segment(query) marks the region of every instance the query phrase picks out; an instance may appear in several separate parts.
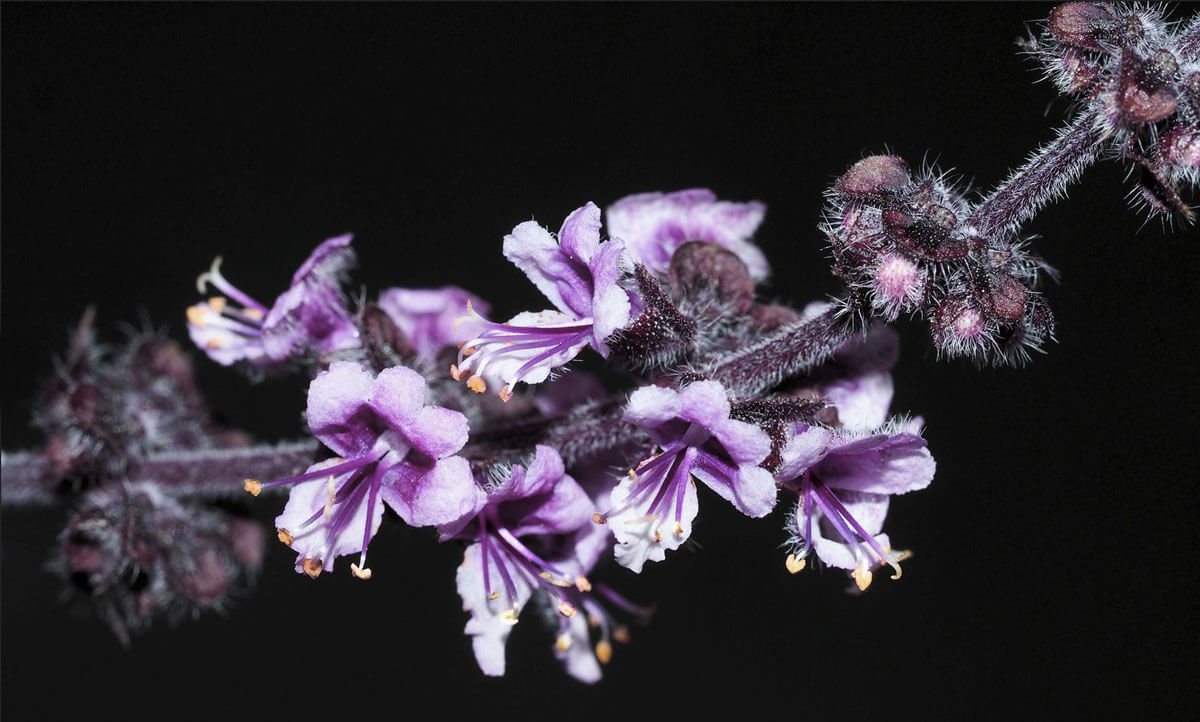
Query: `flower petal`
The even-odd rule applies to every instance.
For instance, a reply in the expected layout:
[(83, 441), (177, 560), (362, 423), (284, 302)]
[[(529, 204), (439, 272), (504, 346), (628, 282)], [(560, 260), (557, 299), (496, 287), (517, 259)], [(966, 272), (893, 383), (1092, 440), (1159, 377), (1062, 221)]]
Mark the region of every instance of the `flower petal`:
[(600, 245), (601, 211), (594, 203), (589, 202), (568, 215), (561, 227), (558, 239), (561, 249), (571, 257), (589, 265)]
[(420, 408), (415, 418), (404, 423), (402, 429), (405, 436), (412, 445), (426, 455), (436, 459), (447, 457), (463, 448), (468, 439), (469, 429), (467, 418), (460, 412), (436, 406), (426, 406)]
[(575, 319), (591, 317), (592, 294), (591, 280), (583, 275), (587, 268), (583, 263), (570, 257), (561, 249), (550, 232), (533, 220), (518, 224), (504, 240), (503, 249), (505, 257), (522, 270), (555, 307)]
[(364, 454), (371, 449), (377, 434), (370, 426), (374, 415), (368, 405), (371, 398), (374, 380), (370, 372), (359, 364), (352, 362), (335, 362), (312, 381), (308, 389), (307, 420), (311, 432), (332, 450), (348, 458)]
[[(684, 494), (680, 522), (680, 534), (675, 532), (673, 518), (669, 522), (656, 515), (648, 515), (654, 494), (644, 494), (643, 499), (618, 513), (609, 516), (607, 521), (617, 542), (614, 548), (614, 555), (618, 563), (636, 572), (640, 573), (646, 561), (663, 561), (666, 551), (677, 549), (690, 537), (693, 521), (698, 512), (697, 494), (695, 484), (688, 480)], [(619, 508), (626, 500), (636, 484), (636, 480), (625, 477), (612, 493), (612, 503)]]
[[(295, 567), (297, 572), (304, 572), (304, 559), (319, 561), (324, 571), (332, 571), (337, 556), (356, 553), (361, 550), (367, 523), (368, 494), (366, 487), (370, 480), (359, 480), (364, 488), (352, 492), (341, 502), (333, 503), (332, 499), (349, 481), (352, 473), (336, 477), (326, 477), (296, 484), (292, 486), (287, 504), (275, 521), (276, 528), (287, 532), (291, 539), (289, 546), (298, 553)], [(383, 510), (382, 504), (376, 504), (370, 521), (372, 538), (382, 522)], [(336, 459), (311, 466), (309, 472), (339, 463)], [(315, 521), (305, 524), (316, 515)]]
[(436, 461), (431, 468), (424, 469), (404, 463), (394, 465), (383, 478), (382, 498), (410, 526), (442, 525), (448, 529), (461, 526), (483, 507), (487, 496), (474, 481), (469, 464), (465, 459), (455, 456)]
[(879, 435), (850, 442), (835, 448), (821, 461), (814, 472), (828, 487), (836, 489), (884, 494), (900, 494), (922, 489), (929, 485), (934, 477), (936, 466), (923, 438), (910, 433), (901, 433), (888, 436)]
[(623, 416), (624, 421), (646, 428), (652, 428), (677, 418), (681, 412), (681, 403), (679, 392), (671, 389), (657, 386), (643, 386), (631, 394)]
[[(516, 573), (511, 575), (517, 598), (510, 601), (503, 592), (497, 600), (489, 600), (484, 581), (482, 546), (476, 542), (467, 547), (463, 561), (456, 574), (457, 589), (463, 604), (463, 609), (471, 615), (464, 630), (472, 639), (472, 645), (478, 663), (482, 671), (488, 676), (502, 676), (505, 672), (505, 646), (519, 613), (531, 596), (533, 590), (524, 574)], [(489, 574), (494, 590), (500, 583), (501, 575), (493, 557), (488, 556)]]
[(372, 409), (393, 428), (408, 436), (407, 429), (414, 423), (423, 408), (425, 399), (426, 383), (423, 376), (409, 368), (402, 366), (395, 366), (382, 371), (374, 381), (369, 403)]

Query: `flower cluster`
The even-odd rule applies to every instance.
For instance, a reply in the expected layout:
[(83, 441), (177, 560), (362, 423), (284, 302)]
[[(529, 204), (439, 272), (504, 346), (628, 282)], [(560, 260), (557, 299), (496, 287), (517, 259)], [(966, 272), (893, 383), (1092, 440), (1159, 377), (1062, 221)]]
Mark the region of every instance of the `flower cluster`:
[(1030, 50), (1060, 91), (1087, 105), (1112, 156), (1132, 161), (1140, 171), (1132, 199), (1143, 205), (1151, 215), (1178, 213), (1190, 220), (1193, 214), (1180, 195), (1180, 187), (1200, 184), (1200, 21), (1194, 18), (1188, 23), (1174, 26), (1167, 22), (1162, 8), (1105, 3), (1073, 2), (1055, 7), (1039, 36), (1027, 42)]
[[(1200, 108), (1200, 22), (1169, 29), (1157, 10), (1071, 2), (1055, 10), (1043, 35), (1030, 45), (1063, 89), (1088, 107), (1001, 185), (975, 203), (933, 171), (914, 172), (900, 157), (873, 154), (852, 165), (829, 189), (823, 229), (842, 288), (833, 299), (800, 309), (762, 299), (769, 264), (752, 239), (766, 215), (764, 203), (724, 201), (705, 188), (627, 196), (602, 211), (590, 201), (569, 214), (556, 235), (535, 221), (520, 222), (503, 239), (500, 249), (553, 306), (494, 323), (488, 305), (464, 288), (390, 289), (354, 308), (341, 289), (354, 259), (348, 234), (321, 242), (269, 307), (226, 281), (217, 261), (198, 283), (219, 293), (187, 310), (189, 335), (209, 359), (261, 374), (294, 370), (308, 374), (305, 441), (268, 446), (213, 421), (195, 382), (189, 357), (161, 335), (136, 335), (115, 353), (94, 344), (89, 313), (55, 374), (43, 387), (35, 420), (48, 438), (43, 450), (2, 456), (5, 503), (80, 501), (62, 536), (55, 569), (125, 640), (153, 618), (216, 608), (259, 566), (262, 534), (227, 497), (240, 486), (254, 496), (288, 493), (273, 523), (277, 538), (295, 553), (294, 570), (316, 580), (350, 555), (349, 574), (369, 581), (368, 549), (390, 509), (405, 525), (436, 529), (438, 541), (464, 549), (456, 580), (475, 657), (485, 675), (506, 673), (506, 642), (520, 619), (548, 621), (553, 652), (576, 679), (594, 683), (633, 621), (647, 622), (649, 611), (618, 594), (621, 574), (638, 573), (699, 533), (699, 507), (720, 498), (751, 519), (780, 516), (789, 543), (785, 564), (793, 574), (818, 563), (845, 571), (860, 591), (886, 566), (897, 580), (905, 556), (882, 530), (892, 497), (929, 487), (937, 467), (922, 435), (923, 419), (891, 413), (899, 336), (888, 325), (909, 314), (927, 319), (939, 355), (1018, 363), (1053, 336), (1054, 320), (1037, 287), (1046, 267), (1020, 237), (1020, 226), (1107, 148), (1143, 168), (1142, 193), (1153, 210), (1189, 212), (1177, 195), (1178, 183), (1197, 181)], [(561, 372), (588, 347), (603, 360), (603, 375)]]

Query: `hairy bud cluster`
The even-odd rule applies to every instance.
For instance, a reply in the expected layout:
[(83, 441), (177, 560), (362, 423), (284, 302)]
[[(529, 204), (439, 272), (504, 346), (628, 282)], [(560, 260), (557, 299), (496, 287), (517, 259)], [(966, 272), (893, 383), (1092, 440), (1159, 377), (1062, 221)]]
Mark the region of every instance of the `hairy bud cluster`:
[(1062, 92), (1089, 105), (1114, 156), (1134, 162), (1140, 174), (1131, 198), (1154, 215), (1178, 212), (1190, 220), (1193, 214), (1180, 195), (1179, 188), (1200, 183), (1200, 24), (1195, 19), (1181, 27), (1171, 27), (1161, 9), (1109, 3), (1072, 2), (1054, 8), (1039, 37), (1027, 44), (1050, 78)]
[(45, 453), (57, 475), (85, 486), (102, 479), (120, 476), (132, 462), (158, 451), (246, 445), (249, 440), (237, 433), (222, 430), (213, 422), (196, 384), (191, 360), (175, 342), (157, 334), (137, 334), (115, 353), (96, 344), (91, 328), (93, 317), (91, 312), (84, 317), (56, 374), (49, 378), (41, 390), (34, 422), (48, 437)]
[(163, 494), (154, 483), (135, 483), (101, 488), (88, 493), (60, 536), (58, 555), (52, 564), (76, 597), (85, 601), (106, 621), (123, 644), (129, 644), (130, 634), (145, 630), (155, 618), (164, 617), (174, 620), (210, 609), (220, 609), (232, 591), (251, 577), (261, 564), (264, 548), (264, 534), (255, 522), (213, 507), (184, 502)]
[(845, 310), (870, 313), (890, 322), (902, 314), (914, 314), (930, 320), (934, 342), (941, 354), (995, 364), (1022, 363), (1053, 334), (1053, 317), (1036, 288), (1042, 262), (1030, 254), (1023, 243), (1004, 233), (985, 238), (969, 223), (971, 205), (939, 175), (926, 172), (915, 178), (903, 158), (878, 154), (858, 161), (827, 192), (826, 220), (822, 227), (834, 256), (834, 272), (852, 291)]

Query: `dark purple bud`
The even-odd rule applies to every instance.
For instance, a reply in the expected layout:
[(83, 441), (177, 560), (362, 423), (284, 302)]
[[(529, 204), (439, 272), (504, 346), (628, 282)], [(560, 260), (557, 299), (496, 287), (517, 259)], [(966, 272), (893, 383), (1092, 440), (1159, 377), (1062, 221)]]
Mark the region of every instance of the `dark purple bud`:
[(1170, 165), (1185, 169), (1200, 168), (1200, 130), (1182, 125), (1173, 128), (1163, 137), (1162, 144), (1164, 159)]
[(669, 268), (669, 280), (673, 295), (678, 299), (711, 297), (728, 306), (729, 310), (739, 314), (745, 313), (752, 307), (754, 295), (754, 282), (745, 264), (733, 253), (713, 243), (692, 241), (679, 246), (672, 255)]
[[(952, 212), (941, 206), (931, 206), (929, 216), (922, 218), (916, 218), (905, 212), (893, 209), (883, 211), (882, 218), (884, 227), (890, 237), (897, 241), (903, 249), (922, 259), (942, 262), (960, 259), (967, 255), (968, 249), (965, 241), (951, 235), (950, 229), (957, 220)], [(948, 222), (952, 225), (947, 227)]]
[(1092, 86), (1100, 76), (1100, 66), (1090, 58), (1078, 51), (1069, 48), (1061, 57), (1061, 67), (1065, 75), (1060, 81), (1065, 91), (1069, 93), (1078, 93)]
[(1049, 28), (1054, 37), (1064, 44), (1073, 47), (1102, 53), (1105, 49), (1098, 40), (1112, 33), (1117, 23), (1117, 17), (1111, 5), (1085, 2), (1072, 2), (1057, 6), (1052, 10), (1049, 19)]
[(1028, 291), (1020, 281), (1011, 275), (1000, 275), (992, 278), (991, 289), (985, 299), (992, 314), (1003, 323), (1014, 323), (1024, 315), (1028, 296)]
[(1166, 119), (1174, 113), (1178, 105), (1175, 95), (1169, 87), (1161, 87), (1152, 91), (1147, 91), (1133, 78), (1127, 78), (1122, 84), (1119, 101), (1120, 109), (1128, 118), (1137, 123), (1153, 123)]
[(875, 155), (864, 158), (856, 163), (834, 183), (835, 192), (851, 197), (865, 199), (896, 192), (908, 186), (912, 180), (907, 163), (900, 157), (888, 155)]
[(401, 364), (404, 360), (412, 358), (415, 354), (415, 350), (409, 340), (387, 312), (375, 303), (366, 303), (361, 312), (360, 321), (365, 348), (375, 367), (380, 370)]
[(648, 368), (660, 366), (675, 360), (690, 346), (697, 329), (696, 322), (681, 313), (663, 287), (644, 266), (638, 265), (635, 272), (640, 297), (644, 305), (643, 311), (623, 329), (617, 331), (606, 340), (612, 357), (623, 361), (636, 368)]
[(70, 392), (69, 399), (71, 414), (75, 423), (88, 428), (94, 427), (97, 423), (99, 410), (103, 401), (100, 389), (90, 384), (80, 384)]

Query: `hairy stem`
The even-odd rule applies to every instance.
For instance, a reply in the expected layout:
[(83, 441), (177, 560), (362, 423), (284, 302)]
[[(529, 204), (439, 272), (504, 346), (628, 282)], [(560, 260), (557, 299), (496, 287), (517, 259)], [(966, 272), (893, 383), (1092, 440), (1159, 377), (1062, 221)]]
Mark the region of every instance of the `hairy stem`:
[(548, 418), (539, 417), (505, 426), (497, 425), (472, 437), (464, 454), (483, 463), (516, 452), (530, 452), (536, 444), (552, 445), (560, 454), (568, 467), (581, 461), (632, 443), (649, 443), (648, 439), (639, 428), (622, 420), (624, 398), (586, 406), (561, 417)]
[[(320, 446), (314, 440), (242, 448), (175, 451), (153, 455), (132, 465), (126, 477), (129, 481), (153, 481), (171, 495), (214, 498), (242, 493), (244, 480), (248, 477), (267, 479), (285, 477), (301, 471), (315, 461)], [(59, 478), (45, 458), (35, 453), (19, 452), (0, 455), (0, 500), (5, 506), (24, 505), (49, 505), (64, 498)]]
[(757, 343), (728, 357), (710, 369), (708, 376), (722, 383), (737, 399), (748, 399), (778, 385), (787, 379), (809, 371), (830, 358), (836, 349), (853, 334), (853, 325), (838, 316), (838, 309), (831, 308), (815, 317), (783, 326)]
[(1032, 216), (1048, 202), (1063, 195), (1067, 186), (1098, 158), (1102, 139), (1093, 113), (1085, 112), (1060, 131), (1055, 139), (1035, 152), (1026, 164), (1014, 172), (977, 207), (968, 221), (983, 236), (992, 236), (1014, 228)]

